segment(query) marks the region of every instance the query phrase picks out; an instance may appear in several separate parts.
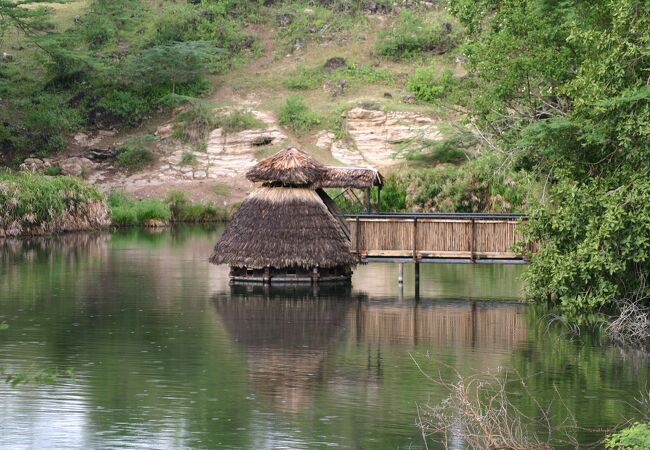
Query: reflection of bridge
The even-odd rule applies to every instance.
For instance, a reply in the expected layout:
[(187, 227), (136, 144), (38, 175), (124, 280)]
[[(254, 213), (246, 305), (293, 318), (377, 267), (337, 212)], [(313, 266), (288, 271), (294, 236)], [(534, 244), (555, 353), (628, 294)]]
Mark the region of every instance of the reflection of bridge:
[(529, 217), (518, 214), (431, 213), (425, 214), (403, 213), (366, 213), (362, 214), (341, 216), (347, 225), (351, 242), (352, 251), (361, 256), (364, 261), (409, 262), (455, 262), (526, 263), (523, 255), (514, 251), (513, 246), (522, 238), (518, 228)]

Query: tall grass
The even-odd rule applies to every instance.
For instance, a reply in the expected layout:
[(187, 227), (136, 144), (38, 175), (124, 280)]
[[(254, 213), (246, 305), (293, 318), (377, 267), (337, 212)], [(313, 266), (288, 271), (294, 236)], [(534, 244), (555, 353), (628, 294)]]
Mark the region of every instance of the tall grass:
[(171, 212), (168, 205), (160, 200), (154, 199), (150, 199), (136, 200), (123, 191), (112, 191), (108, 197), (108, 203), (111, 209), (113, 224), (119, 227), (157, 225), (161, 225), (167, 223), (171, 220)]
[(61, 176), (53, 177), (27, 172), (16, 173), (6, 170), (0, 170), (0, 236), (11, 236), (55, 233), (65, 231), (95, 229), (110, 225), (108, 211), (101, 195), (96, 188), (75, 177)]

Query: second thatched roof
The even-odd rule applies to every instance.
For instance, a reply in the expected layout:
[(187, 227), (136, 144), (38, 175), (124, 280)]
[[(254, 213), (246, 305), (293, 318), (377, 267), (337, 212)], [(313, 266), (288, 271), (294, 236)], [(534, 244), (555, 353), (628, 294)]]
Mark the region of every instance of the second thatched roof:
[(383, 186), (384, 182), (384, 178), (376, 169), (367, 167), (327, 167), (327, 175), (319, 182), (319, 187), (328, 188), (351, 188), (366, 189), (375, 186)]
[(306, 188), (260, 187), (251, 193), (235, 214), (227, 229), (217, 244), (210, 259), (211, 263), (258, 269), (268, 266), (278, 268), (302, 267), (308, 269), (316, 266), (323, 267), (349, 266), (357, 263), (358, 259), (351, 253), (349, 241), (346, 237), (339, 222), (328, 209), (315, 190)]

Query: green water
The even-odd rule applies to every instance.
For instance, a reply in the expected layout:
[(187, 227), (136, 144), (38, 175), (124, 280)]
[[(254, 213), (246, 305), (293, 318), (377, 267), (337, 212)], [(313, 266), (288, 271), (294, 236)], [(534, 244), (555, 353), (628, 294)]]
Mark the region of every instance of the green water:
[[(577, 437), (584, 444), (599, 440), (604, 430), (635, 414), (633, 400), (648, 385), (648, 363), (615, 348), (603, 347), (591, 335), (572, 340), (555, 327), (548, 328), (540, 310), (521, 303), (521, 266), (422, 265), (419, 301), (414, 300), (412, 267), (407, 266), (404, 292), (397, 287), (397, 266), (373, 263), (356, 269), (351, 288), (273, 288), (228, 286), (227, 268), (208, 265), (207, 257), (221, 229), (183, 228), (158, 232), (133, 231), (94, 235), (85, 234), (0, 243), (0, 322), (7, 321), (9, 329), (0, 333), (0, 366), (10, 373), (46, 368), (73, 369), (75, 377), (61, 376), (52, 384), (0, 385), (0, 448), (314, 448), (334, 446), (358, 449), (424, 447), (416, 421), (418, 404), (436, 403), (447, 395), (445, 388), (428, 380), (415, 366), (414, 358), (426, 372), (454, 382), (456, 370), (462, 374), (502, 367), (525, 378), (532, 397), (550, 408), (552, 419), (559, 422), (570, 410), (580, 428)], [(523, 411), (533, 411), (533, 400), (517, 394), (514, 400)], [(463, 442), (455, 440), (451, 448), (463, 448)]]

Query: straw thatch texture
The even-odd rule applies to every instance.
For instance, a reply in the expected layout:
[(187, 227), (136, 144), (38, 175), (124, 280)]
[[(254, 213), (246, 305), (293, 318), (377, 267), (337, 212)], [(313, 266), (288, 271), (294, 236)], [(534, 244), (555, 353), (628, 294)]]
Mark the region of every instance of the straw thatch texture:
[(286, 148), (273, 155), (262, 160), (247, 172), (246, 176), (250, 181), (267, 183), (275, 185), (290, 186), (310, 186), (319, 182), (327, 176), (327, 168), (316, 160), (306, 153), (295, 148)]
[(277, 268), (298, 267), (331, 267), (351, 265), (358, 263), (357, 257), (351, 254), (349, 241), (345, 236), (339, 222), (329, 211), (316, 192), (312, 189), (296, 188), (261, 187), (251, 193), (234, 216), (223, 236), (216, 245), (210, 261), (216, 264), (228, 264), (235, 267), (262, 268), (268, 266)]
[(384, 181), (383, 177), (376, 169), (363, 167), (327, 167), (327, 176), (317, 185), (324, 188), (356, 188), (361, 189), (370, 188), (374, 186), (383, 186)]

